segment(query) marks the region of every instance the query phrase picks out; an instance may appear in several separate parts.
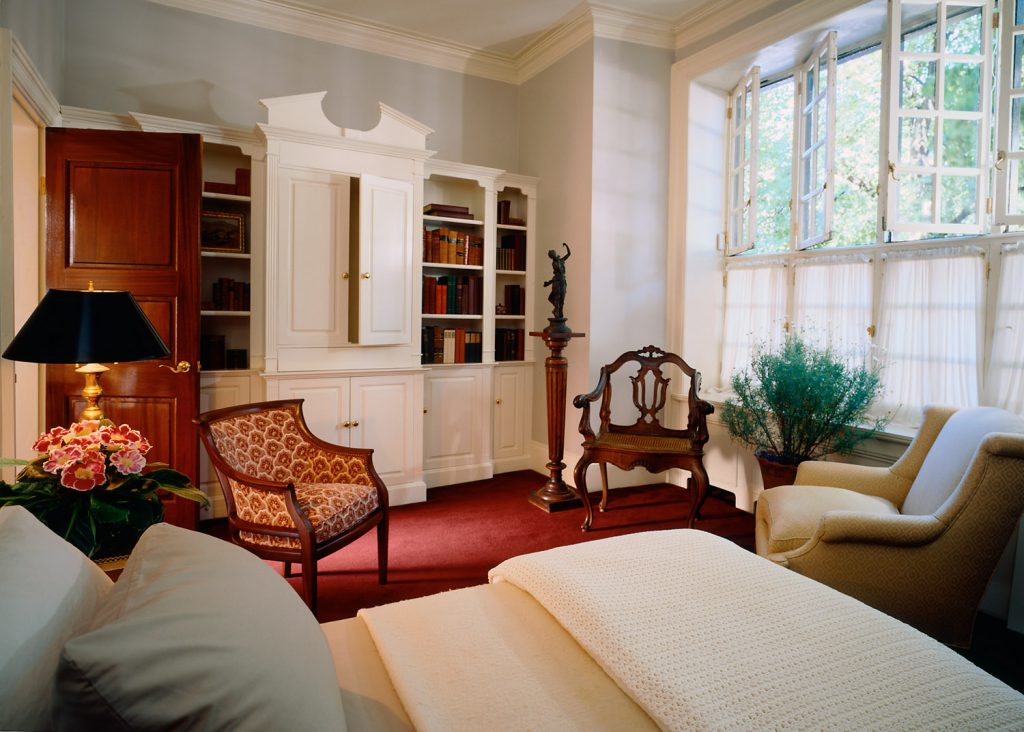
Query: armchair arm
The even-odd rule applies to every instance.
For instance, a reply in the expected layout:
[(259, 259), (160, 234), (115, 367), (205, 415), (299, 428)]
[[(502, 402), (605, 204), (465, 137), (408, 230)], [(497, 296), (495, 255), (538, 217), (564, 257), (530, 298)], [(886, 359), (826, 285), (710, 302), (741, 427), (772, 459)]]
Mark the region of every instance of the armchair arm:
[[(251, 531), (277, 536), (300, 537), (305, 536), (311, 538), (315, 535), (311, 521), (300, 508), (297, 499), (294, 483), (269, 481), (218, 470), (221, 480), (229, 483), (228, 492), (232, 498), (234, 516), (231, 520), (234, 530)], [(270, 515), (269, 520), (255, 520), (262, 515)]]
[(590, 419), (590, 404), (600, 398), (608, 386), (609, 376), (605, 367), (602, 367), (597, 386), (590, 393), (577, 395), (573, 400), (574, 407), (581, 409), (582, 413), (579, 427), (579, 431), (585, 438), (592, 439), (595, 435), (593, 431)]
[(792, 561), (805, 558), (824, 544), (856, 543), (860, 544), (899, 547), (912, 547), (925, 545), (935, 540), (948, 526), (932, 515), (896, 515), (870, 514), (853, 511), (829, 511), (823, 515), (813, 535), (804, 545), (792, 550), (772, 555), (771, 559), (786, 566)]
[(799, 465), (794, 483), (800, 485), (815, 485), (842, 488), (864, 494), (884, 498), (897, 505), (901, 505), (912, 482), (895, 474), (889, 468), (866, 466), (826, 461), (805, 461)]

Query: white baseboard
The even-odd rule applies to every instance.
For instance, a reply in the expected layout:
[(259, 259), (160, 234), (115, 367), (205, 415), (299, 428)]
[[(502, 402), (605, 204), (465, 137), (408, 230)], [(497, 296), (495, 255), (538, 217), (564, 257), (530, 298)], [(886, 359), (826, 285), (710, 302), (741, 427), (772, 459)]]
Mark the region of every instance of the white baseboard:
[(424, 481), (427, 489), (448, 485), (488, 479), (492, 478), (495, 471), (492, 463), (488, 462), (473, 465), (457, 466), (432, 469), (424, 471)]
[(423, 502), (427, 500), (427, 486), (425, 482), (421, 480), (393, 486), (388, 485), (389, 506), (395, 506)]
[(533, 469), (531, 456), (527, 454), (512, 458), (493, 459), (493, 474), (497, 474), (523, 470), (528, 470)]

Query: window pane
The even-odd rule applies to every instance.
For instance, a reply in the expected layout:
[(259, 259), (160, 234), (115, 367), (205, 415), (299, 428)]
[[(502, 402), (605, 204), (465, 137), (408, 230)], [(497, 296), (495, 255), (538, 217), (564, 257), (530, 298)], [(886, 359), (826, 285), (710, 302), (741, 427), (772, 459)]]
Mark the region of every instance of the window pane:
[(1022, 79), (1022, 55), (1024, 55), (1024, 34), (1014, 34), (1013, 39), (1012, 79), (1011, 81), (1013, 88), (1021, 88), (1024, 79)]
[(946, 62), (944, 66), (944, 109), (954, 111), (979, 111), (981, 104), (981, 63), (955, 62)]
[(945, 39), (945, 50), (946, 54), (976, 55), (982, 53), (982, 45), (981, 24), (982, 20), (980, 8), (949, 5), (947, 9), (947, 21)]
[(1015, 12), (1014, 16), (1015, 20), (1015, 25), (1024, 25), (1024, 0), (1015, 0)]
[(910, 223), (931, 223), (933, 216), (934, 175), (920, 175), (904, 174), (898, 185), (897, 193), (898, 197), (898, 211), (900, 220)]
[(973, 176), (958, 176), (944, 175), (942, 179), (941, 196), (941, 219), (942, 223), (961, 224), (972, 224), (977, 222), (977, 178)]
[(902, 118), (900, 122), (898, 147), (899, 151), (899, 162), (906, 165), (931, 166), (935, 164), (935, 120), (926, 118)]
[(913, 3), (902, 3), (901, 10), (903, 36), (901, 47), (903, 51), (914, 53), (937, 52), (937, 34), (935, 24), (937, 20), (936, 3), (921, 4)]
[(1024, 97), (1017, 97), (1011, 100), (1011, 112), (1010, 151), (1019, 151), (1024, 150)]
[(901, 61), (901, 91), (900, 104), (903, 109), (936, 109), (936, 61)]
[(979, 150), (978, 139), (979, 122), (975, 120), (968, 120), (948, 119), (943, 122), (943, 165), (950, 167), (977, 167), (979, 163), (978, 154)]
[(1024, 214), (1024, 166), (1021, 160), (1014, 159), (1009, 162), (1009, 212), (1012, 214)]
[(757, 252), (774, 252), (788, 250), (790, 238), (790, 205), (792, 178), (792, 156), (794, 85), (792, 77), (783, 81), (761, 89), (759, 101), (758, 137), (757, 231), (755, 246)]
[(878, 190), (879, 148), (881, 117), (881, 50), (876, 49), (852, 58), (841, 60), (837, 67), (836, 107), (835, 190), (832, 238), (823, 246), (842, 247), (870, 244), (876, 241), (876, 225), (878, 217)]

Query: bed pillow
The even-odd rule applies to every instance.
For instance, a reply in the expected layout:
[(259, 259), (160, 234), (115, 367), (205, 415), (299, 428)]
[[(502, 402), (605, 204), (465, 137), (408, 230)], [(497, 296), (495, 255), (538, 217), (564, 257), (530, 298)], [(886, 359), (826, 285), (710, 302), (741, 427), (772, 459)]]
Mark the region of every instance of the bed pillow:
[(0, 730), (34, 730), (46, 728), (50, 725), (51, 691), (61, 648), (68, 639), (89, 629), (98, 606), (113, 586), (111, 580), (86, 556), (38, 520), (31, 512), (20, 506), (0, 507), (0, 609)]
[(113, 590), (97, 614), (92, 630), (66, 643), (60, 658), (54, 706), (55, 729), (345, 730), (346, 726), (333, 661), (320, 626), (292, 587), (255, 556), (222, 540), (166, 524), (156, 524), (143, 534)]

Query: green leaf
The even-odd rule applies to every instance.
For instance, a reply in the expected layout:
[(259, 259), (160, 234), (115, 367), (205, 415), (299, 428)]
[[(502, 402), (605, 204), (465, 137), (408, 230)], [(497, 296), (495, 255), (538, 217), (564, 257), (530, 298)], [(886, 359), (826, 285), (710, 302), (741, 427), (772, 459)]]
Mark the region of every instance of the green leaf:
[(129, 525), (140, 532), (152, 525), (163, 520), (164, 511), (162, 502), (155, 496), (153, 500), (134, 501), (130, 506), (130, 515), (128, 521)]
[(104, 524), (125, 523), (128, 521), (130, 512), (128, 508), (111, 503), (100, 499), (97, 494), (92, 494), (90, 504), (90, 510), (94, 519), (97, 523)]
[(21, 466), (28, 465), (31, 461), (19, 459), (11, 458), (0, 458), (0, 467)]

